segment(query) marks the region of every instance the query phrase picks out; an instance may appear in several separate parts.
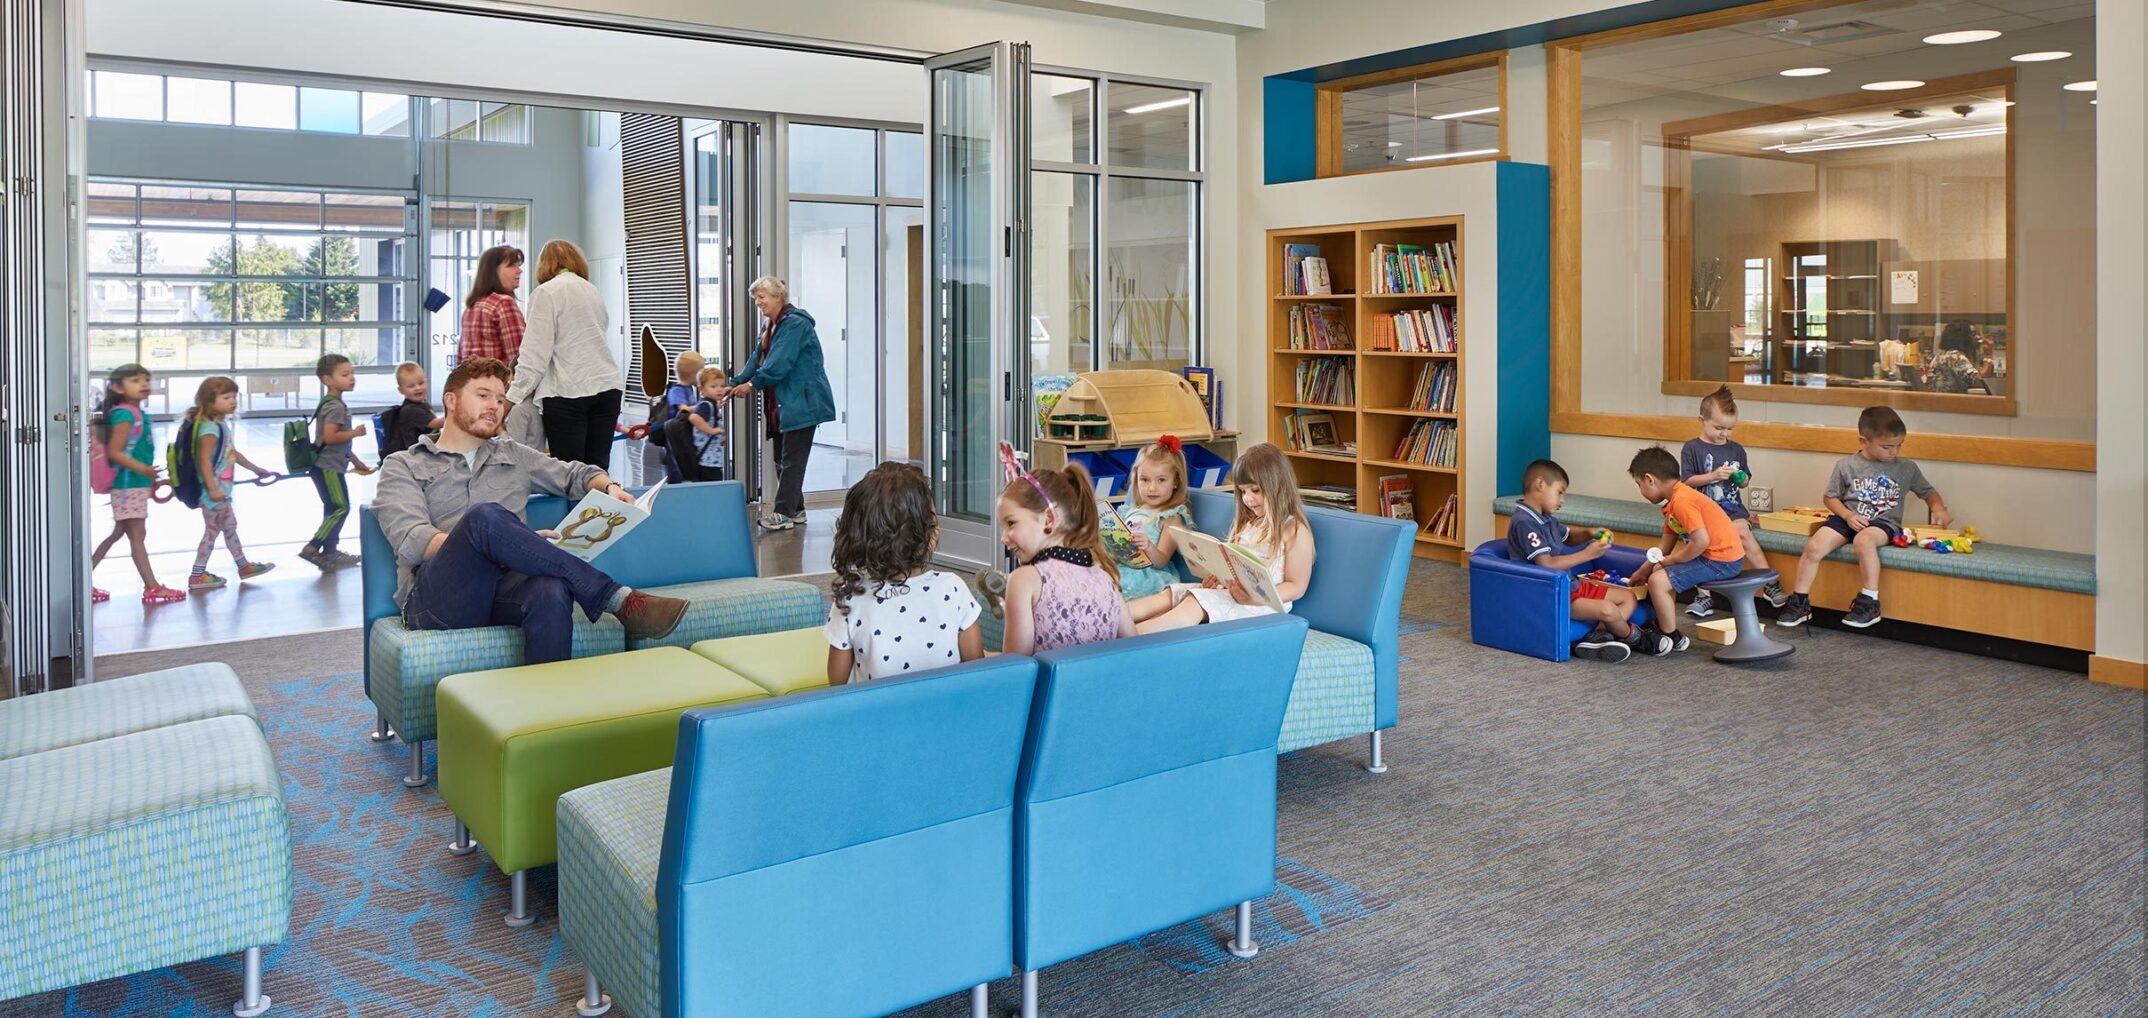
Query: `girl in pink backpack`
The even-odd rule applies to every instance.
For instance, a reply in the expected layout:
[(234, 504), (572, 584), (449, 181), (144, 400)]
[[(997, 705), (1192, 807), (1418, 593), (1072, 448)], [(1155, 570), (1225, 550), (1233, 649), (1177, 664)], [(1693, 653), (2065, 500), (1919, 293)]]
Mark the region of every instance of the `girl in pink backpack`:
[[(93, 570), (122, 536), (128, 538), (132, 559), (145, 587), (140, 600), (146, 605), (183, 601), (187, 594), (157, 582), (146, 547), (146, 519), (150, 494), (156, 482), (155, 448), (150, 419), (141, 406), (150, 389), (150, 371), (141, 365), (129, 363), (110, 371), (99, 405), (91, 462), (92, 488), (110, 493), (114, 524), (113, 530), (95, 549), (90, 559)], [(109, 600), (110, 592), (92, 587), (92, 601), (100, 603)]]

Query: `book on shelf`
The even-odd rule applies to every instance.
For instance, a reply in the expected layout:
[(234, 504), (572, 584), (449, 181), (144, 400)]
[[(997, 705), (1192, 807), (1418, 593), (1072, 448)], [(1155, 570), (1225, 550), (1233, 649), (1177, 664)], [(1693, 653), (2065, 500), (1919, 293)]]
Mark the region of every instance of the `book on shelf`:
[(1220, 390), (1213, 367), (1187, 366), (1181, 369), (1181, 374), (1193, 388), (1206, 409), (1213, 429), (1221, 431)]
[(1379, 485), (1382, 515), (1401, 520), (1414, 520), (1414, 489), (1407, 475), (1393, 474), (1379, 477)]
[(1301, 265), (1304, 277), (1302, 293), (1309, 295), (1331, 295), (1333, 291), (1328, 264), (1324, 257), (1315, 256), (1306, 258)]
[(1266, 561), (1253, 551), (1239, 544), (1226, 542), (1199, 531), (1177, 526), (1174, 521), (1176, 544), (1192, 569), (1198, 576), (1234, 580), (1248, 593), (1279, 613), (1285, 610)]
[(1457, 351), (1459, 334), (1456, 324), (1455, 309), (1449, 305), (1439, 305), (1435, 307), (1377, 314), (1371, 320), (1373, 350), (1429, 353), (1452, 353)]
[(1456, 362), (1443, 361), (1424, 365), (1420, 368), (1410, 399), (1409, 407), (1430, 412), (1453, 413), (1455, 409), (1456, 381), (1458, 375)]
[(1441, 507), (1427, 524), (1424, 532), (1436, 538), (1451, 541), (1458, 541), (1459, 508), (1457, 495), (1450, 494)]
[(1295, 402), (1329, 405), (1351, 405), (1355, 403), (1354, 372), (1352, 363), (1346, 358), (1308, 358), (1299, 360), (1295, 369), (1294, 382)]
[(1347, 351), (1352, 348), (1348, 333), (1347, 318), (1342, 308), (1334, 304), (1293, 304), (1288, 315), (1290, 349)]
[(1396, 448), (1394, 459), (1401, 462), (1448, 468), (1454, 467), (1458, 450), (1458, 433), (1454, 422), (1446, 420), (1417, 420), (1412, 423)]
[(1355, 457), (1355, 443), (1341, 439), (1334, 415), (1319, 411), (1297, 410), (1286, 412), (1282, 417), (1282, 431), (1286, 445), (1292, 451), (1316, 453), (1341, 457)]
[(1376, 244), (1370, 256), (1371, 292), (1381, 294), (1454, 293), (1458, 288), (1459, 271), (1452, 241), (1442, 241), (1428, 247), (1411, 244)]
[(1356, 493), (1354, 488), (1337, 485), (1301, 485), (1301, 496), (1305, 501), (1322, 506), (1355, 512), (1357, 501)]
[(1292, 243), (1284, 245), (1284, 264), (1283, 293), (1290, 295), (1301, 295), (1306, 293), (1304, 264), (1307, 259), (1321, 257), (1320, 247), (1315, 244)]

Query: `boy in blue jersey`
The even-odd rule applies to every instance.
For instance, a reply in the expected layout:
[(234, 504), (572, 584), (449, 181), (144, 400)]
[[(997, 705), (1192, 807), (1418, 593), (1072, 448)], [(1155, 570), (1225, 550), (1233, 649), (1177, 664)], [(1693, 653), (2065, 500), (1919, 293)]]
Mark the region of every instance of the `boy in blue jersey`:
[[(1599, 558), (1611, 547), (1608, 541), (1596, 541), (1592, 535), (1576, 531), (1558, 520), (1554, 514), (1563, 507), (1569, 479), (1562, 467), (1550, 460), (1535, 460), (1525, 470), (1523, 480), (1524, 493), (1509, 523), (1508, 558), (1562, 571)], [(1637, 602), (1630, 590), (1575, 576), (1570, 593), (1570, 618), (1598, 624), (1576, 647), (1597, 652), (1606, 660), (1622, 661), (1636, 651), (1654, 654), (1659, 636), (1629, 623)], [(1584, 546), (1570, 551), (1570, 545), (1580, 543)]]

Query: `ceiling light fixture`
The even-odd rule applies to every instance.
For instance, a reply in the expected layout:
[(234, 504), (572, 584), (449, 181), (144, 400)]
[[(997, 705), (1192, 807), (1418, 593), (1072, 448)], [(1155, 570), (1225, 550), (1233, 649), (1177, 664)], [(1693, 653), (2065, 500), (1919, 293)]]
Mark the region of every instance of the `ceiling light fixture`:
[(1813, 77), (1831, 73), (1831, 68), (1821, 67), (1797, 67), (1784, 70), (1779, 72), (1780, 76), (1797, 78), (1798, 77)]
[(1958, 45), (1986, 41), (2000, 37), (2002, 33), (1995, 30), (1963, 30), (1936, 34), (1924, 37), (1922, 41), (1927, 44), (1936, 45)]
[(1129, 115), (1136, 115), (1189, 105), (1193, 99), (1189, 96), (1124, 108), (1121, 113)]
[(1488, 155), (1496, 155), (1499, 150), (1495, 148), (1468, 150), (1452, 152), (1417, 156), (1405, 158), (1405, 162), (1416, 163)]
[(2073, 55), (2070, 51), (2039, 51), (2015, 55), (2011, 59), (2016, 62), (2041, 62), (2052, 61), (2069, 58)]
[(1840, 141), (1829, 140), (1807, 143), (1770, 146), (1770, 150), (1791, 154), (1804, 154), (1847, 149), (1877, 147), (1899, 144), (2005, 135), (2005, 125), (1988, 125), (1955, 130)]
[(2097, 82), (2092, 80), (2068, 83), (2062, 86), (2064, 90), (2078, 92), (2092, 92), (2097, 91)]
[(1435, 116), (1429, 119), (1441, 121), (1499, 112), (1502, 107), (1495, 106), (1491, 107), (1461, 111)]
[(1861, 89), (1869, 91), (1888, 91), (1912, 89), (1922, 87), (1926, 82), (1919, 80), (1908, 80), (1892, 80), (1873, 82), (1862, 85)]

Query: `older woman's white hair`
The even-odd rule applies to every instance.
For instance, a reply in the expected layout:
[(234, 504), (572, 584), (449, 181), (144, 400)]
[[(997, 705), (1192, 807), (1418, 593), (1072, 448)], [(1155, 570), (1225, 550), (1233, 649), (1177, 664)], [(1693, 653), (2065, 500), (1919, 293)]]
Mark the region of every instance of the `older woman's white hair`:
[(778, 277), (769, 275), (757, 278), (749, 285), (749, 293), (764, 293), (782, 300), (788, 301), (789, 292), (786, 282)]

